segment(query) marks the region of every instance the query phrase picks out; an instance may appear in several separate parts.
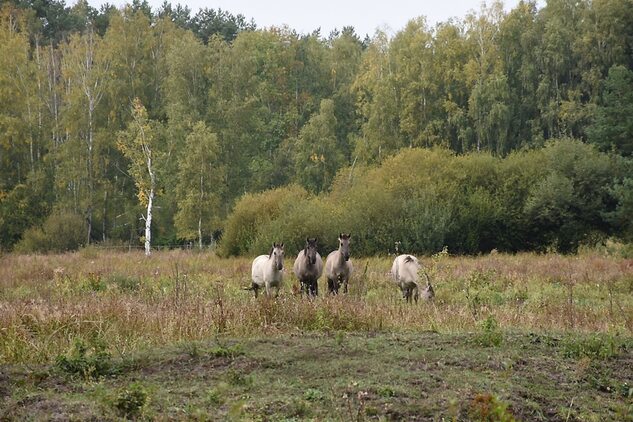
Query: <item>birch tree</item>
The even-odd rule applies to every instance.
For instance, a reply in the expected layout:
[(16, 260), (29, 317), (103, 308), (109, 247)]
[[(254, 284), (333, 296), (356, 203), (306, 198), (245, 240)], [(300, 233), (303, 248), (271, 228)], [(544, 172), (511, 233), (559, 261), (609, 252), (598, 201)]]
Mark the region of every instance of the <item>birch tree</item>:
[(158, 181), (158, 170), (164, 155), (159, 145), (160, 139), (157, 124), (148, 118), (147, 110), (139, 99), (135, 98), (133, 102), (132, 119), (126, 130), (120, 133), (117, 142), (118, 148), (130, 162), (128, 172), (134, 180), (137, 190), (137, 196), (140, 203), (147, 210), (142, 218), (145, 223), (145, 230), (144, 243), (146, 256), (151, 255), (151, 238), (152, 216)]
[(219, 222), (219, 209), (224, 177), (226, 170), (219, 162), (219, 148), (217, 135), (210, 130), (204, 122), (197, 122), (186, 139), (186, 143), (178, 162), (178, 175), (177, 196), (178, 210), (175, 217), (175, 223), (179, 237), (192, 240), (197, 238), (199, 248), (202, 249), (203, 238), (210, 235), (214, 229), (214, 224)]
[(80, 153), (85, 159), (81, 160), (83, 165), (81, 170), (76, 169), (79, 183), (84, 180), (86, 184), (86, 190), (84, 202), (87, 225), (87, 244), (91, 240), (93, 228), (93, 213), (95, 208), (96, 182), (96, 142), (95, 137), (97, 110), (105, 91), (107, 74), (109, 69), (109, 60), (106, 55), (100, 53), (101, 38), (90, 27), (86, 34), (73, 36), (64, 50), (62, 65), (62, 74), (66, 84), (67, 96), (65, 107), (65, 114), (66, 128), (73, 128), (72, 141), (83, 145), (78, 148)]

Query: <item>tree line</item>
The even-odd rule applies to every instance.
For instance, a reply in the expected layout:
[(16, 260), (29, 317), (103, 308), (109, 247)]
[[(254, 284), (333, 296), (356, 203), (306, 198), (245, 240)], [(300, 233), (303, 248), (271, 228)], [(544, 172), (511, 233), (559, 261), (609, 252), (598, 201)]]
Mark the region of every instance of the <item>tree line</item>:
[[(192, 241), (201, 246), (225, 235), (222, 247), (227, 253), (246, 253), (250, 246), (231, 246), (240, 205), (257, 198), (248, 208), (266, 209), (265, 196), (288, 190), (303, 198), (296, 206), (332, 206), (331, 215), (345, 214), (340, 184), (354, 185), (359, 204), (373, 192), (358, 182), (361, 174), (379, 173), (400, 157), (441, 154), (447, 170), (423, 159), (402, 161), (404, 173), (429, 175), (425, 189), (414, 186), (391, 199), (405, 222), (415, 223), (408, 237), (388, 229), (384, 242), (401, 241), (415, 251), (429, 251), (445, 244), (458, 251), (541, 249), (553, 245), (569, 251), (589, 237), (612, 235), (630, 238), (632, 209), (633, 97), (633, 11), (629, 0), (574, 1), (551, 0), (539, 10), (534, 2), (521, 2), (506, 14), (499, 2), (432, 27), (420, 16), (392, 36), (380, 31), (363, 39), (349, 26), (328, 34), (300, 34), (288, 27), (258, 29), (254, 21), (222, 10), (203, 9), (194, 14), (186, 7), (164, 3), (157, 11), (137, 0), (119, 9), (106, 5), (97, 11), (84, 0), (67, 7), (63, 1), (2, 1), (0, 18), (0, 242), (4, 250), (65, 250), (92, 243), (172, 245)], [(544, 179), (533, 179), (497, 169), (470, 191), (468, 185), (487, 170), (518, 161), (518, 156)], [(458, 168), (463, 187), (450, 185), (450, 201), (437, 200), (446, 186), (438, 181)], [(469, 220), (475, 212), (494, 214), (495, 224), (481, 226)], [(551, 151), (572, 157), (559, 159), (573, 168), (564, 171), (537, 165), (557, 165)], [(584, 159), (601, 168), (576, 178), (568, 173), (584, 167)], [(363, 224), (378, 209), (367, 208), (350, 223)], [(385, 196), (391, 191), (388, 178), (376, 179)], [(376, 253), (380, 248), (367, 240), (363, 252)], [(553, 213), (541, 222), (530, 213)], [(423, 229), (435, 233), (432, 241), (420, 234)], [(583, 191), (599, 187), (600, 195)], [(415, 220), (427, 212), (428, 222)], [(503, 202), (519, 196), (513, 206)]]

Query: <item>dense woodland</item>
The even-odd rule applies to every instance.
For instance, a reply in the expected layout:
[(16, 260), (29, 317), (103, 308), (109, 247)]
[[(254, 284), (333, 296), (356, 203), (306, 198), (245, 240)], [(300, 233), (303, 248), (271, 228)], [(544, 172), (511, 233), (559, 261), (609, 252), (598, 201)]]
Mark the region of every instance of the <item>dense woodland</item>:
[(629, 242), (633, 236), (633, 9), (631, 0), (550, 0), (539, 10), (534, 2), (522, 2), (506, 14), (497, 2), (465, 16), (432, 26), (418, 16), (393, 35), (382, 32), (359, 36), (351, 26), (328, 34), (299, 34), (289, 27), (261, 28), (246, 17), (215, 9), (192, 10), (166, 3), (156, 11), (138, 0), (120, 9), (108, 5), (96, 10), (83, 1), (67, 6), (63, 0), (1, 1), (0, 18), (0, 243), (2, 250), (32, 251), (67, 250), (91, 244), (137, 248), (151, 232), (153, 246), (208, 245), (220, 239), (220, 251), (230, 255), (265, 251), (272, 240), (284, 241), (296, 249), (307, 235), (321, 237), (323, 248), (331, 247), (339, 231), (352, 232), (354, 254), (372, 254), (392, 251), (396, 242), (410, 252), (434, 252), (447, 246), (451, 252), (546, 250), (569, 251), (613, 236)]

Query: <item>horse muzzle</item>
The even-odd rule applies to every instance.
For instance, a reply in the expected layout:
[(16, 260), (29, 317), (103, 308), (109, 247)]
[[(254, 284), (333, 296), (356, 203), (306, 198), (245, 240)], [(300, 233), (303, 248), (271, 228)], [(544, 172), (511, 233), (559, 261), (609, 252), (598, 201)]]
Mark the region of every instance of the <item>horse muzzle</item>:
[(350, 256), (348, 255), (350, 254), (348, 254), (344, 256), (345, 261), (349, 261)]

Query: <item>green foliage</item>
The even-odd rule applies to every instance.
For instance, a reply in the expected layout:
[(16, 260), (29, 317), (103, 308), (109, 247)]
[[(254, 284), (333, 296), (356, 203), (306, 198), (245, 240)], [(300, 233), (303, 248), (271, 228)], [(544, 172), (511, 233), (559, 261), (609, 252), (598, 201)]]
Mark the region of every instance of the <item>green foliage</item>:
[(117, 370), (112, 361), (110, 353), (107, 351), (106, 346), (103, 342), (97, 339), (86, 344), (82, 339), (76, 340), (72, 349), (67, 355), (59, 355), (56, 359), (55, 367), (64, 373), (74, 376), (79, 376), (84, 378), (91, 379), (112, 375)]
[(563, 340), (561, 346), (562, 352), (565, 357), (577, 359), (585, 357), (598, 360), (612, 359), (631, 349), (632, 345), (623, 340), (620, 336), (612, 334), (595, 334), (585, 336), (581, 335), (573, 336), (569, 336)]
[(86, 241), (86, 227), (84, 219), (79, 215), (72, 212), (62, 211), (55, 211), (44, 222), (42, 227), (32, 227), (24, 232), (23, 238), (15, 245), (15, 251), (21, 253), (46, 252), (64, 252), (78, 250)]
[[(410, 251), (435, 251), (447, 244), (456, 253), (556, 249), (567, 252), (602, 235), (631, 238), (628, 195), (631, 167), (582, 146), (585, 140), (611, 156), (629, 157), (632, 153), (633, 65), (630, 42), (633, 35), (633, 14), (626, 0), (579, 2), (519, 3), (506, 14), (498, 2), (431, 28), (424, 17), (417, 17), (392, 36), (380, 31), (362, 42), (350, 26), (324, 37), (317, 31), (304, 36), (289, 28), (256, 29), (256, 23), (224, 10), (204, 9), (193, 14), (189, 8), (165, 3), (156, 11), (140, 0), (119, 9), (105, 5), (99, 12), (84, 2), (68, 7), (62, 2), (5, 2), (0, 10), (0, 240), (5, 251), (24, 238), (26, 250), (48, 249), (46, 235), (34, 229), (55, 209), (69, 209), (86, 219), (86, 242), (136, 242), (140, 236), (139, 212), (153, 193), (157, 199), (152, 230), (161, 244), (172, 244), (185, 240), (209, 241), (223, 231), (236, 235), (229, 214), (240, 197), (297, 183), (319, 197), (306, 209), (283, 210), (296, 218), (289, 230), (276, 218), (260, 221), (277, 237), (291, 238), (306, 231), (315, 231), (332, 246), (331, 236), (346, 227), (355, 233), (355, 247), (364, 253), (383, 253), (397, 240)], [(242, 254), (262, 246), (272, 237), (250, 228), (246, 240), (223, 251), (227, 254)], [(442, 147), (456, 154), (483, 153), (457, 159), (420, 154), (415, 147)], [(300, 229), (301, 217), (310, 223)], [(385, 163), (384, 169), (366, 167)]]
[(498, 347), (502, 344), (503, 340), (503, 333), (497, 321), (493, 315), (489, 315), (481, 324), (481, 331), (475, 338), (476, 343), (484, 347)]
[(147, 405), (149, 400), (149, 395), (146, 388), (140, 382), (134, 382), (127, 387), (121, 390), (115, 399), (114, 406), (116, 408), (120, 415), (126, 418), (134, 418), (142, 415), (144, 409)]
[(631, 156), (633, 152), (633, 124), (630, 117), (633, 113), (633, 71), (621, 65), (610, 67), (608, 75), (604, 82), (604, 91), (602, 95), (602, 105), (597, 108), (593, 123), (588, 129), (589, 140), (605, 151), (614, 151), (625, 156)]
[(321, 390), (312, 388), (308, 388), (303, 394), (303, 398), (308, 401), (320, 401), (324, 399), (325, 397), (324, 393)]
[[(307, 192), (296, 185), (255, 194), (246, 194), (238, 202), (226, 222), (220, 250), (223, 255), (235, 255), (251, 253), (265, 253), (273, 242), (283, 242), (284, 239), (271, 238), (275, 235), (262, 230), (263, 226), (272, 221), (277, 220), (280, 224), (283, 217), (283, 210), (307, 198)], [(264, 249), (256, 249), (257, 246)]]
[(469, 416), (470, 420), (480, 422), (514, 422), (515, 418), (510, 411), (507, 404), (503, 402), (496, 397), (490, 394), (477, 394), (470, 404), (469, 411)]

